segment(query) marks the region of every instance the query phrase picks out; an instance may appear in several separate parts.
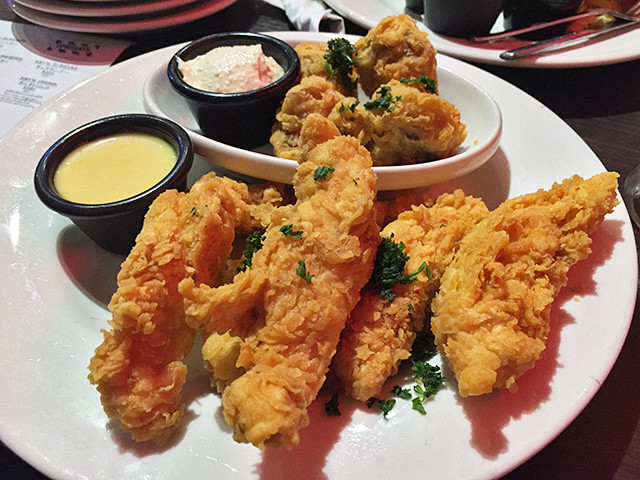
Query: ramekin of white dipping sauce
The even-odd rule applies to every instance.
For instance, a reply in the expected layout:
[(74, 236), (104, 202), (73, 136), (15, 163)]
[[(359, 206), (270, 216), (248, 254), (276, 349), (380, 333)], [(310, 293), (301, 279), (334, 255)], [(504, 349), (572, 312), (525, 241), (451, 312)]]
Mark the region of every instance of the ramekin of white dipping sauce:
[(188, 135), (184, 129), (170, 120), (143, 114), (127, 114), (103, 118), (77, 128), (54, 143), (45, 153), (37, 166), (34, 178), (35, 189), (42, 202), (52, 210), (69, 218), (94, 241), (104, 249), (118, 253), (128, 252), (141, 228), (144, 216), (150, 204), (160, 193), (171, 188), (182, 190), (186, 188), (187, 176), (193, 161), (193, 146)]
[(202, 133), (216, 141), (243, 148), (253, 148), (267, 143), (275, 120), (275, 113), (286, 93), (298, 80), (300, 72), (300, 62), (294, 48), (286, 42), (268, 35), (253, 33), (232, 32), (211, 35), (197, 40), (180, 49), (170, 60), (167, 69), (168, 78), (173, 88), (184, 100), (193, 113)]

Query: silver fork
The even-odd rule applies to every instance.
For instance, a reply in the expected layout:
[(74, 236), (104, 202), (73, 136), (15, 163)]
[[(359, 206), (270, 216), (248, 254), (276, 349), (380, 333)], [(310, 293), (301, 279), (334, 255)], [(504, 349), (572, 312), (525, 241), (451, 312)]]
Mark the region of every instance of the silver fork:
[(500, 54), (500, 58), (504, 60), (511, 60), (551, 53), (571, 47), (577, 46), (597, 38), (601, 40), (619, 35), (636, 28), (640, 28), (640, 1), (622, 14), (618, 12), (608, 11), (607, 14), (624, 21), (624, 23), (599, 30), (588, 30), (576, 33), (571, 33), (536, 42), (531, 43), (521, 47), (505, 51)]
[(606, 14), (630, 21), (636, 21), (640, 16), (640, 0), (623, 13), (613, 11), (606, 9), (597, 9), (542, 23), (540, 23), (527, 27), (489, 34), (485, 36), (474, 36), (469, 39), (476, 43), (496, 42), (510, 38), (519, 35), (544, 29), (549, 27), (558, 25), (593, 16), (605, 15)]

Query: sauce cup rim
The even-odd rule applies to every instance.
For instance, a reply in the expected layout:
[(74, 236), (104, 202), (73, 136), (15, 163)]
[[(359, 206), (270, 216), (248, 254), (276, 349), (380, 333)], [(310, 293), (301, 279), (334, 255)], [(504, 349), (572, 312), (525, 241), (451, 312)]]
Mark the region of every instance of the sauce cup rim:
[[(252, 102), (271, 93), (278, 94), (281, 86), (285, 85), (289, 88), (292, 76), (298, 77), (300, 66), (300, 61), (295, 48), (284, 41), (269, 35), (252, 32), (225, 32), (205, 36), (191, 42), (176, 52), (171, 58), (167, 67), (167, 75), (172, 86), (181, 94), (194, 100), (202, 102)], [(188, 55), (194, 51), (212, 46), (207, 51), (219, 46), (247, 45), (264, 42), (268, 43), (280, 49), (288, 60), (288, 65), (282, 76), (275, 81), (263, 87), (257, 89), (239, 92), (226, 93), (205, 91), (194, 87), (185, 82), (179, 72), (178, 58), (184, 61), (189, 60)], [(240, 39), (245, 39), (249, 42), (253, 41), (253, 43), (235, 43)]]
[[(41, 158), (35, 170), (34, 181), (35, 190), (41, 201), (51, 209), (65, 216), (86, 218), (116, 216), (148, 206), (155, 197), (186, 176), (192, 165), (194, 154), (194, 149), (190, 137), (184, 129), (173, 121), (152, 115), (144, 114), (120, 114), (98, 119), (80, 126), (67, 133), (48, 148)], [(140, 193), (122, 200), (100, 204), (87, 204), (70, 201), (59, 195), (53, 185), (53, 175), (60, 164), (71, 151), (78, 146), (111, 134), (140, 132), (161, 135), (176, 142), (178, 149), (176, 163), (168, 174), (159, 182)]]

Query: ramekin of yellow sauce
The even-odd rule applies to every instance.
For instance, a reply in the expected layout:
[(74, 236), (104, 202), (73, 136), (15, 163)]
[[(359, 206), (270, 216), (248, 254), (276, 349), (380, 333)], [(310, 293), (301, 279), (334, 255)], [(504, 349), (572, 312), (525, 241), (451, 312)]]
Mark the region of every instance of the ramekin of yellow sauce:
[(103, 118), (77, 128), (60, 139), (45, 152), (36, 169), (34, 180), (36, 192), (43, 203), (52, 210), (69, 218), (96, 243), (107, 250), (118, 253), (127, 253), (141, 228), (144, 216), (149, 206), (158, 195), (168, 189), (184, 190), (187, 184), (187, 175), (192, 165), (194, 153), (192, 142), (184, 129), (170, 120), (143, 114), (125, 114)]
[(54, 186), (59, 195), (72, 202), (88, 204), (101, 204), (119, 201), (138, 195), (157, 184), (169, 173), (176, 163), (178, 153), (175, 146), (165, 139), (153, 134), (140, 132), (117, 133), (82, 144), (70, 152), (59, 165), (54, 174)]

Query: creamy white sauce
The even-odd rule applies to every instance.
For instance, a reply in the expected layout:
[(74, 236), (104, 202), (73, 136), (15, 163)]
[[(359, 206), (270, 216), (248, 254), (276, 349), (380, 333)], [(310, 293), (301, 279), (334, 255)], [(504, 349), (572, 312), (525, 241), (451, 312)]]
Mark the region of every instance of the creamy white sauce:
[(179, 70), (185, 82), (190, 85), (201, 90), (219, 93), (231, 93), (249, 91), (263, 87), (272, 83), (284, 74), (283, 68), (271, 57), (265, 55), (260, 44), (254, 45), (242, 45), (217, 47), (204, 54), (187, 61), (179, 60)]

